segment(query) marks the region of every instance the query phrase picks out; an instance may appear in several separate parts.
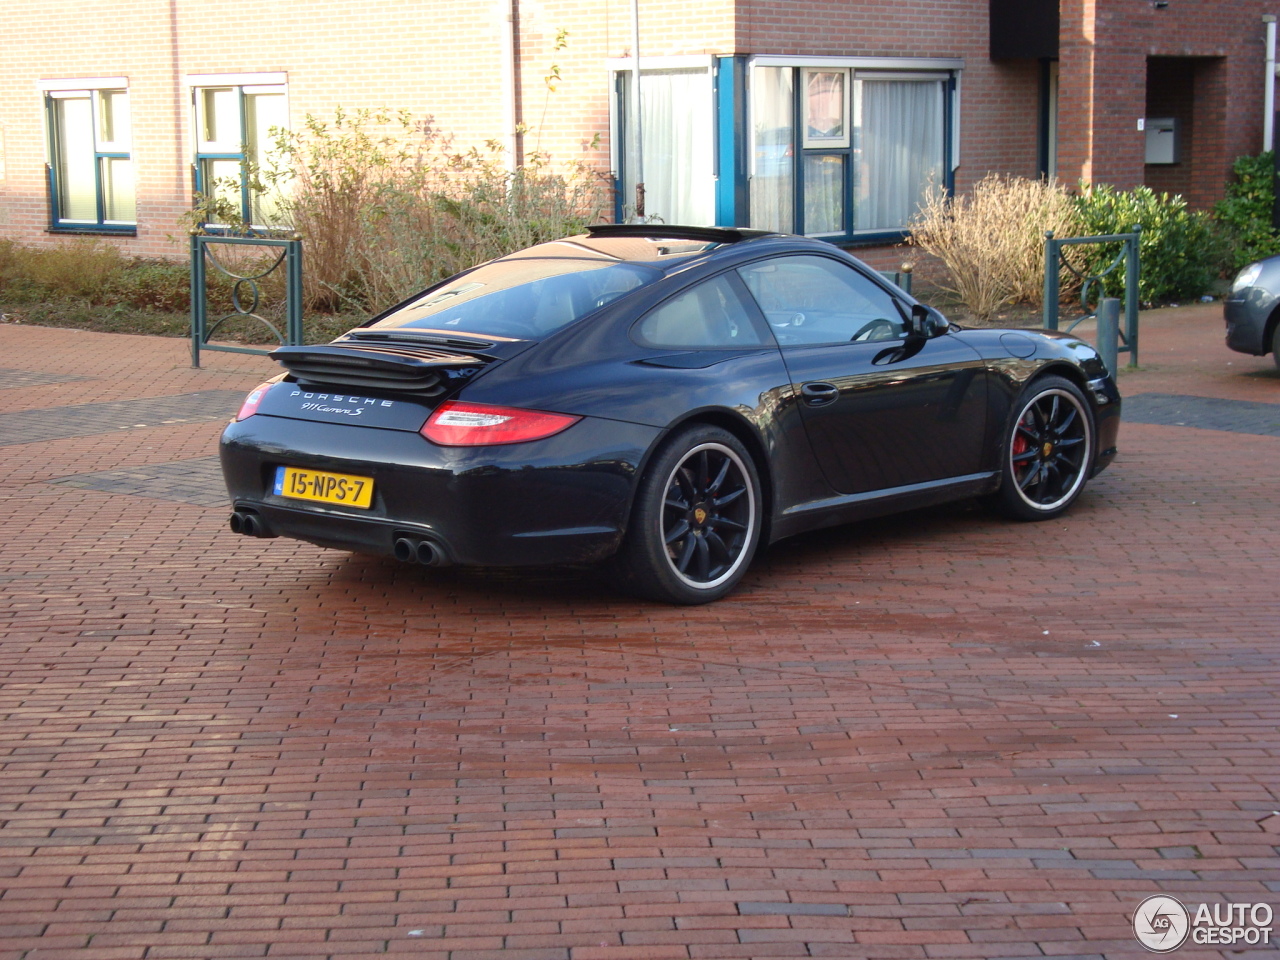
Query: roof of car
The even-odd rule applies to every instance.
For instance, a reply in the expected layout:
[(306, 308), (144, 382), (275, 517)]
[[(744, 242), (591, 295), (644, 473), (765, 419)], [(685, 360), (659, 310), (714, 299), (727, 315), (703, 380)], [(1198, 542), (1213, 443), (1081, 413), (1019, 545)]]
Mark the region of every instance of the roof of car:
[(774, 235), (777, 231), (731, 227), (686, 226), (655, 223), (634, 223), (616, 224), (598, 223), (587, 227), (590, 237), (640, 237), (652, 239), (678, 239), (701, 240), (721, 244)]
[(705, 227), (659, 224), (597, 224), (589, 227), (587, 234), (542, 243), (508, 255), (502, 259), (541, 258), (570, 258), (645, 263), (664, 270), (736, 244), (765, 239), (799, 239), (771, 231), (740, 228)]

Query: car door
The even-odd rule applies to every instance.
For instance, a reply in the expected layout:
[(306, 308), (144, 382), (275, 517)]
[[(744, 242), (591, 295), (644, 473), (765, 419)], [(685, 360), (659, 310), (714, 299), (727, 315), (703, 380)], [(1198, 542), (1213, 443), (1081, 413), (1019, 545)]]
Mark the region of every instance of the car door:
[(740, 267), (739, 272), (773, 330), (801, 407), (803, 422), (827, 481), (840, 493), (855, 494), (941, 480), (979, 472), (985, 427), (987, 383), (979, 354), (946, 332), (928, 339), (907, 337), (909, 308), (869, 276), (843, 260), (819, 255), (779, 256)]

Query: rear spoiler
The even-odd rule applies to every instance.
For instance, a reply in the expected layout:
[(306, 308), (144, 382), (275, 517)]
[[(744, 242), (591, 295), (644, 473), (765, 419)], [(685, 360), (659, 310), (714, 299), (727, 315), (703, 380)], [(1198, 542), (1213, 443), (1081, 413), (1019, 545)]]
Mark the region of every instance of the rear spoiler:
[(300, 381), (351, 388), (409, 393), (425, 397), (436, 396), (449, 390), (460, 380), (469, 379), (491, 362), (489, 358), (422, 347), (386, 344), (368, 345), (346, 342), (319, 346), (283, 346), (268, 354)]

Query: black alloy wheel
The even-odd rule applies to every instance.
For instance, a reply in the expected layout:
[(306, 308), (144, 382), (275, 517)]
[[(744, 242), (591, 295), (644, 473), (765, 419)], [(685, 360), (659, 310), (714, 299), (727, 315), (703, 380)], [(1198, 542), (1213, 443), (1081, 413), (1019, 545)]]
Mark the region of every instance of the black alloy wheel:
[(632, 525), (620, 556), (623, 584), (642, 596), (673, 603), (694, 604), (710, 602), (729, 593), (745, 573), (759, 541), (761, 505), (760, 485), (755, 465), (740, 441), (726, 430), (700, 423), (675, 434), (657, 454), (640, 484)]
[(1049, 375), (1034, 380), (1016, 404), (1003, 450), (1002, 484), (997, 496), (997, 505), (1006, 515), (1025, 520), (1043, 520), (1058, 516), (1071, 505), (1085, 485), (1094, 461), (1094, 426), (1091, 408), (1078, 386), (1061, 377)]

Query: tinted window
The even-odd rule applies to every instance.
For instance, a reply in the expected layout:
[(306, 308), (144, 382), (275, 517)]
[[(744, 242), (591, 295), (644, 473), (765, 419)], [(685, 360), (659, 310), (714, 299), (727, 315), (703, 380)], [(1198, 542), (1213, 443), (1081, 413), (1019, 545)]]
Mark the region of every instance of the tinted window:
[(488, 263), (433, 290), (376, 323), (376, 328), (400, 327), (538, 340), (630, 291), (661, 278), (660, 271), (634, 264), (582, 259), (538, 259), (526, 258)]
[(638, 339), (650, 346), (681, 348), (719, 348), (741, 346), (758, 346), (766, 342), (748, 317), (748, 313), (734, 288), (726, 277), (720, 276), (704, 282), (663, 303), (640, 321), (635, 330)]
[(781, 345), (898, 339), (906, 335), (906, 324), (892, 297), (872, 281), (848, 265), (818, 255), (776, 258), (740, 268), (739, 272), (764, 313)]

